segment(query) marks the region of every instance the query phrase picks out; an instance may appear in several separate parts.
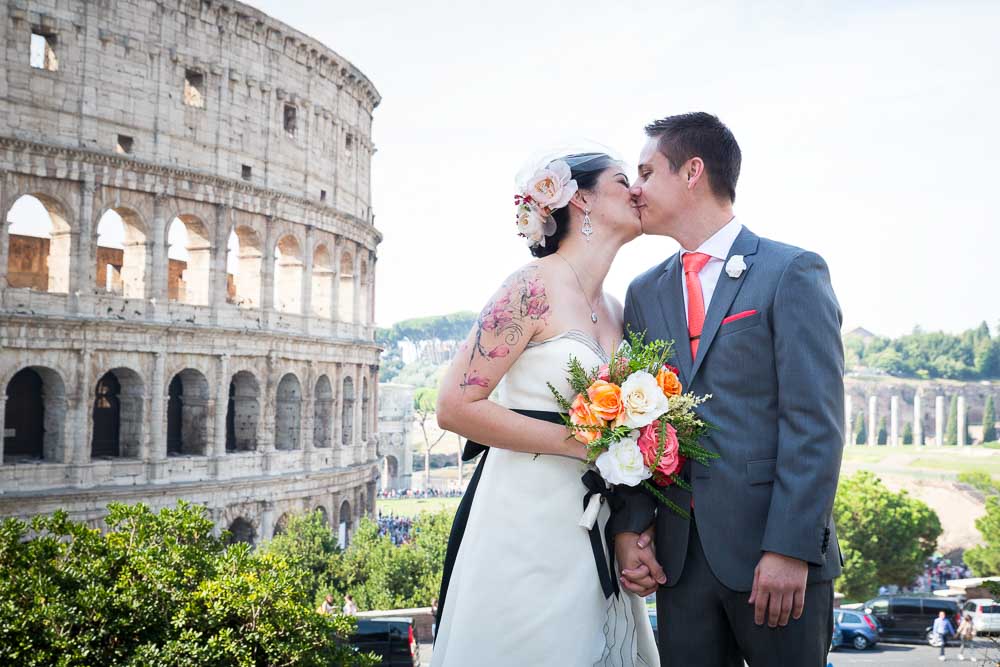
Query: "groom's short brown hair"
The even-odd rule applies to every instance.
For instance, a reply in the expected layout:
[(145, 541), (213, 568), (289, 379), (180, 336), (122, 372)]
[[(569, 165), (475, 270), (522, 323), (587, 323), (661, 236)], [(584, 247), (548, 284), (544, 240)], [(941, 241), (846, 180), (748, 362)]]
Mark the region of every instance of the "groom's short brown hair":
[(712, 192), (719, 198), (727, 197), (731, 202), (735, 200), (735, 189), (741, 166), (741, 151), (732, 132), (714, 115), (703, 112), (694, 112), (662, 118), (645, 126), (647, 136), (658, 139), (658, 149), (667, 159), (674, 173), (692, 157), (699, 157), (703, 160)]

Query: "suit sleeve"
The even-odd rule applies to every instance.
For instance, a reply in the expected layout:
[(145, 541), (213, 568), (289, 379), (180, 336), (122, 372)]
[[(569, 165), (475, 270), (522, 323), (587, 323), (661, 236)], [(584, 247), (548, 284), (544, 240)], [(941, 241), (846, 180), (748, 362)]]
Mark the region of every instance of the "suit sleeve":
[(761, 549), (820, 565), (825, 562), (826, 535), (836, 492), (843, 448), (844, 396), (844, 358), (841, 334), (842, 316), (824, 259), (806, 251), (792, 260), (779, 281), (773, 304), (773, 343), (778, 385), (778, 442), (775, 481)]
[[(625, 532), (641, 533), (654, 522), (656, 510), (656, 501), (640, 487), (633, 487), (618, 485), (610, 504), (611, 513), (606, 528), (612, 536)], [(628, 331), (643, 332), (645, 328), (633, 298), (633, 290), (631, 285), (627, 291), (624, 307), (624, 323), (626, 336)]]

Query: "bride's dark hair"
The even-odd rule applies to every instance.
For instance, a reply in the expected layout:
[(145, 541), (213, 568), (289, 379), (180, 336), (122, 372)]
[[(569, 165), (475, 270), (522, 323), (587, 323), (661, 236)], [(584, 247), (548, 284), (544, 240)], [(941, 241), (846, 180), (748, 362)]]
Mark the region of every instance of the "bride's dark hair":
[[(619, 163), (605, 153), (595, 153), (570, 154), (561, 158), (569, 165), (572, 177), (577, 183), (579, 190), (592, 190), (600, 175), (606, 169)], [(537, 245), (530, 248), (532, 255), (539, 258), (547, 256), (556, 252), (562, 239), (566, 236), (569, 228), (569, 204), (552, 212), (552, 217), (556, 223), (556, 230), (552, 235), (545, 237), (545, 246)]]

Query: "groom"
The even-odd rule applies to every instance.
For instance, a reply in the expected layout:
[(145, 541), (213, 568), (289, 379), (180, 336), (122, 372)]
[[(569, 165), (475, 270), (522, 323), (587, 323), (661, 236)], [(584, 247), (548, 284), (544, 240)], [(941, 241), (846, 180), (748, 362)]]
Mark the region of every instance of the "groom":
[[(824, 260), (814, 253), (759, 237), (735, 219), (732, 208), (741, 161), (740, 149), (730, 129), (707, 112), (668, 117), (650, 124), (632, 194), (646, 234), (671, 236), (682, 250), (632, 281), (625, 302), (625, 325), (651, 339), (672, 339), (676, 343), (674, 360), (686, 391), (714, 396), (697, 410), (713, 427), (700, 443), (720, 456), (708, 467), (689, 461), (681, 473), (694, 492), (668, 486), (666, 496), (692, 512), (690, 521), (660, 506), (639, 488), (622, 487), (610, 523), (624, 587), (643, 596), (656, 591), (661, 660), (664, 667), (729, 666), (819, 667), (825, 665), (832, 632), (833, 579), (841, 573), (842, 560), (831, 515), (842, 455), (844, 404), (841, 314)], [(655, 524), (655, 552), (645, 531)]]

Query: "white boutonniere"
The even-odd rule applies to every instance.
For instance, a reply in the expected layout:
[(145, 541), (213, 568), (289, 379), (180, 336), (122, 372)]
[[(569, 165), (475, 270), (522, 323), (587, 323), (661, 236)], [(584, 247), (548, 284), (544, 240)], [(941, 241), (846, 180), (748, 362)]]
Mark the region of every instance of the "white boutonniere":
[(733, 255), (726, 263), (725, 268), (727, 275), (731, 278), (735, 279), (740, 277), (747, 268), (743, 255)]

